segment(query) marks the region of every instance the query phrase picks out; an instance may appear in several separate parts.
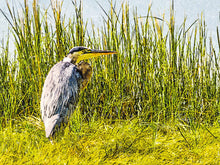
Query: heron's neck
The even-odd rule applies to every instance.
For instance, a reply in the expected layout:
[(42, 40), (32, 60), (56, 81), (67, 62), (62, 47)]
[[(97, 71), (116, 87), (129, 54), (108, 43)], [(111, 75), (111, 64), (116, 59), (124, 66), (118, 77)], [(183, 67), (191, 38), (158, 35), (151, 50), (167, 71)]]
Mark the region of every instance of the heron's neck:
[(72, 60), (72, 59), (68, 57), (64, 57), (63, 62), (71, 62)]
[(80, 54), (74, 53), (72, 54), (67, 54), (67, 55), (63, 60), (63, 62), (70, 62), (74, 64), (75, 64), (79, 55)]

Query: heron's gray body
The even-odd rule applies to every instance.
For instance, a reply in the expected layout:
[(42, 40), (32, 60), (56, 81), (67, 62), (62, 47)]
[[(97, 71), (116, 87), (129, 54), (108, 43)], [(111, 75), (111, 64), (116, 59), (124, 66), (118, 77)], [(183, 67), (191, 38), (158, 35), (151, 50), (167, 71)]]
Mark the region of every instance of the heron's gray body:
[(41, 111), (42, 119), (44, 123), (45, 127), (46, 137), (47, 137), (51, 136), (54, 132), (54, 131), (56, 124), (59, 128), (61, 124), (61, 123), (65, 123), (69, 120), (68, 119), (74, 110), (77, 102), (78, 102), (78, 97), (80, 89), (80, 85), (82, 80), (82, 76), (80, 74), (77, 70), (77, 66), (69, 62), (61, 61), (53, 66), (49, 72), (45, 80), (45, 82), (43, 88), (41, 99)]
[(41, 111), (42, 119), (44, 123), (45, 127), (46, 137), (52, 137), (57, 130), (61, 125), (63, 123), (67, 123), (69, 118), (74, 110), (77, 104), (79, 96), (80, 90), (85, 89), (92, 75), (92, 69), (91, 65), (83, 60), (102, 55), (114, 54), (118, 52), (103, 50), (96, 50), (87, 48), (82, 46), (78, 46), (71, 49), (70, 51), (64, 59), (64, 60), (58, 63), (52, 67), (47, 76), (44, 84), (41, 99)]

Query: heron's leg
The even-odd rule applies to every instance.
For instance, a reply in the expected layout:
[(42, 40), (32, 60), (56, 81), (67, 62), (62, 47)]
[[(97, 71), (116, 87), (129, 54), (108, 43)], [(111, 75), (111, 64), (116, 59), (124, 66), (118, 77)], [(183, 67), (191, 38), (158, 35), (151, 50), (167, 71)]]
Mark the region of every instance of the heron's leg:
[(49, 138), (49, 142), (50, 141), (53, 146), (54, 144), (52, 138)]

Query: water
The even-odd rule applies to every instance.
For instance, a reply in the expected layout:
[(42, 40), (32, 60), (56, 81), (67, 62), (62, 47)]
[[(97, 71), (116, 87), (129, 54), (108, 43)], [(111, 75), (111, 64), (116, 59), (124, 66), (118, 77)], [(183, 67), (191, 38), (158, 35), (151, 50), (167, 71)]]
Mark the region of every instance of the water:
[[(175, 16), (176, 25), (179, 26), (183, 23), (184, 17), (188, 18), (186, 23), (189, 27), (197, 18), (201, 18), (201, 13), (203, 13), (207, 26), (208, 32), (207, 37), (212, 37), (214, 46), (217, 47), (216, 27), (219, 26), (220, 29), (220, 1), (218, 0), (174, 0)], [(152, 16), (162, 17), (163, 13), (165, 13), (165, 19), (168, 20), (169, 18), (169, 12), (171, 1), (169, 0), (151, 0), (153, 1), (147, 0), (126, 0), (129, 4), (131, 11), (137, 10), (139, 16), (146, 16), (147, 14), (148, 5), (151, 3), (152, 5)], [(102, 16), (105, 16), (104, 12), (101, 9), (98, 4), (99, 3), (107, 12), (110, 8), (109, 0), (83, 0), (83, 14), (84, 20), (88, 20), (89, 26), (91, 21), (98, 27), (102, 24)], [(2, 39), (8, 35), (8, 29), (9, 25), (8, 25), (7, 21), (1, 13), (0, 16), (0, 39)], [(74, 6), (72, 4), (71, 0), (63, 0), (63, 11), (66, 15), (66, 17), (73, 17)], [(12, 6), (12, 3), (20, 12), (22, 9), (23, 0), (8, 0), (10, 5)], [(45, 9), (49, 7), (50, 0), (39, 0), (40, 7)], [(8, 13), (5, 0), (1, 0), (0, 8), (7, 13)], [(117, 4), (118, 8), (122, 2), (127, 2), (124, 0), (117, 0)], [(14, 43), (10, 43), (10, 49), (11, 51)], [(29, 0), (29, 5), (33, 2)]]

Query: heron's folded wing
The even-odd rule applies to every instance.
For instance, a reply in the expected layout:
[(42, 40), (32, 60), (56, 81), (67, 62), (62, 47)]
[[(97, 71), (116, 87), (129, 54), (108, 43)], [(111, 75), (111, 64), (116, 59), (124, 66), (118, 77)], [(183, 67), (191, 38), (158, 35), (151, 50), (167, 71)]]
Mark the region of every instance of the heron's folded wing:
[(81, 75), (78, 73), (75, 65), (67, 62), (60, 62), (58, 63), (52, 67), (45, 80), (41, 100), (41, 111), (43, 121), (45, 116), (49, 118), (56, 114), (60, 114), (60, 116), (64, 116), (68, 113), (64, 111), (68, 110), (69, 103), (70, 104), (71, 102), (71, 104), (76, 102), (79, 94), (80, 86), (79, 88), (79, 83), (81, 79)]
[(60, 118), (60, 115), (58, 114), (55, 115), (49, 118), (45, 118), (44, 122), (46, 135), (47, 138), (51, 135), (56, 125)]

